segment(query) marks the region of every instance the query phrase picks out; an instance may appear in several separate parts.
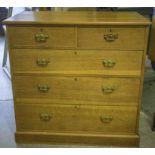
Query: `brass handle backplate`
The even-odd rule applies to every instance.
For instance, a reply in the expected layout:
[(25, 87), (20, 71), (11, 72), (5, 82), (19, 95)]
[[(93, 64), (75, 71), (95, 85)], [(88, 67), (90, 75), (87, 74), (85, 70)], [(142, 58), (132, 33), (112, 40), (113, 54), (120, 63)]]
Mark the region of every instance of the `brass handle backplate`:
[(37, 42), (44, 42), (50, 37), (46, 34), (40, 33), (42, 34), (35, 34), (35, 36), (34, 37)]
[(38, 89), (40, 92), (47, 93), (49, 91), (50, 87), (46, 85), (38, 85)]
[(116, 61), (115, 60), (109, 59), (104, 59), (103, 62), (103, 66), (109, 68), (113, 67), (114, 65), (115, 67)]
[(108, 123), (112, 122), (113, 118), (112, 116), (100, 116), (100, 119), (102, 123)]
[(50, 60), (45, 58), (37, 58), (36, 60), (36, 64), (41, 67), (45, 67), (49, 64), (47, 63), (50, 63)]
[(103, 92), (106, 93), (110, 93), (115, 92), (113, 91), (117, 88), (113, 86), (103, 86), (102, 89)]
[(104, 39), (108, 42), (112, 42), (116, 40), (117, 38), (118, 40), (118, 34), (114, 34), (110, 33), (108, 34), (106, 34), (104, 35)]
[(52, 116), (52, 114), (50, 113), (41, 113), (40, 116), (40, 120), (46, 122), (51, 120)]

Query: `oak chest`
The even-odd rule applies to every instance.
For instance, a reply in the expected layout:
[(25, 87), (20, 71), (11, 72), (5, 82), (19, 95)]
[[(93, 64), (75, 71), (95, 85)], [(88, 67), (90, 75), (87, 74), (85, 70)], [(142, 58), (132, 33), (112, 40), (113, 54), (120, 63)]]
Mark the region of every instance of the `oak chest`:
[(16, 125), (16, 141), (22, 143), (47, 143), (78, 144), (118, 146), (139, 146), (139, 140), (138, 129), (140, 108), (144, 71), (145, 55), (147, 47), (148, 33), (150, 22), (140, 15), (134, 12), (84, 12), (25, 12), (8, 19), (4, 22), (7, 27), (7, 34), (11, 66), (12, 79)]

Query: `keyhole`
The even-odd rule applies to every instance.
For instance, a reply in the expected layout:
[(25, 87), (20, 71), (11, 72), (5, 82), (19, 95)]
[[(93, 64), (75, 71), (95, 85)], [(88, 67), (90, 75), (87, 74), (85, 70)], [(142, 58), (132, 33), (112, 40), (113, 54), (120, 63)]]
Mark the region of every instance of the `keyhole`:
[(74, 54), (77, 55), (77, 51), (75, 51)]
[(77, 81), (79, 79), (75, 78), (74, 77), (74, 81)]
[(110, 27), (109, 32), (112, 32), (112, 29)]
[(75, 105), (74, 108), (78, 110), (80, 108), (79, 105)]

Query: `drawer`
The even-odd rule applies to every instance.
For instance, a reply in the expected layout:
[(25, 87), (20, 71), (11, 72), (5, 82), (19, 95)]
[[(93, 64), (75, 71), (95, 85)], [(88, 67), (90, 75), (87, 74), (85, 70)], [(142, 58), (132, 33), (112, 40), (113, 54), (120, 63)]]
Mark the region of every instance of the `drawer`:
[(16, 49), (11, 51), (12, 52), (13, 72), (28, 71), (39, 71), (43, 72), (50, 71), (73, 71), (88, 70), (113, 71), (130, 71), (139, 71), (141, 70), (142, 58), (142, 51), (114, 51), (92, 50), (43, 50), (37, 49), (39, 50), (33, 49), (32, 50), (26, 49)]
[(43, 99), (43, 103), (44, 103), (46, 99), (50, 99), (55, 101), (56, 100), (63, 101), (65, 100), (70, 104), (75, 101), (80, 101), (81, 104), (91, 104), (91, 102), (99, 102), (102, 106), (102, 102), (110, 102), (114, 104), (117, 104), (117, 102), (122, 102), (126, 104), (129, 104), (129, 102), (138, 102), (140, 79), (136, 78), (116, 78), (84, 77), (76, 77), (42, 76), (15, 76), (13, 80), (14, 82), (14, 86), (15, 98), (39, 99), (39, 100)]
[(70, 49), (75, 48), (75, 28), (73, 27), (56, 27), (52, 26), (48, 27), (38, 27), (40, 26), (32, 27), (28, 26), (24, 27), (18, 26), (13, 26), (8, 28), (10, 39), (10, 44), (11, 48), (51, 48), (62, 49), (62, 48), (66, 49)]
[(17, 104), (16, 107), (16, 115), (17, 131), (32, 131), (47, 132), (45, 131), (52, 132), (70, 132), (95, 133), (109, 133), (113, 134), (124, 133), (135, 133), (136, 131), (136, 123), (137, 109), (136, 107), (114, 106), (94, 106), (64, 105), (59, 106), (55, 105), (50, 106), (44, 105), (39, 105), (21, 104)]
[(138, 27), (134, 26), (130, 27), (120, 26), (112, 26), (108, 27), (98, 26), (99, 27), (93, 26), (88, 27), (82, 26), (78, 28), (78, 41), (77, 41), (79, 50), (80, 49), (99, 49), (118, 50), (144, 50), (145, 42), (145, 29), (142, 27)]

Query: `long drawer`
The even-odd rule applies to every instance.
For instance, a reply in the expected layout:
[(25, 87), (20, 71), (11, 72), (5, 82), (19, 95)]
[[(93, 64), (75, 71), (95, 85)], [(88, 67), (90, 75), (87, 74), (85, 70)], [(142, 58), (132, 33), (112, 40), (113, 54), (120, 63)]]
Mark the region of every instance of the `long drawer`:
[(97, 77), (99, 78), (91, 77), (75, 77), (43, 76), (14, 76), (14, 90), (15, 98), (27, 98), (31, 99), (32, 98), (47, 99), (51, 99), (68, 100), (68, 104), (74, 100), (79, 101), (84, 101), (109, 102), (126, 102), (124, 103), (131, 102), (137, 102), (138, 100), (139, 89), (140, 81), (138, 78), (103, 78)]
[(145, 29), (144, 27), (136, 26), (112, 26), (89, 26), (82, 26), (78, 28), (78, 38), (77, 42), (79, 50), (80, 49), (99, 49), (118, 50), (142, 50), (144, 49), (145, 41)]
[(73, 106), (69, 105), (65, 105), (61, 106), (55, 105), (50, 106), (44, 105), (37, 105), (21, 104), (17, 104), (15, 108), (16, 108), (16, 113), (17, 131), (32, 131), (30, 132), (36, 131), (47, 132), (45, 131), (52, 132), (70, 132), (95, 133), (108, 133), (115, 134), (122, 133), (120, 134), (127, 133), (135, 133), (136, 127), (136, 123), (137, 109), (136, 107), (114, 106), (79, 106), (75, 105)]
[(13, 27), (8, 27), (8, 30), (10, 38), (10, 47), (13, 48), (43, 48), (70, 49), (74, 49), (75, 47), (75, 29), (74, 27), (70, 27), (60, 26), (59, 27), (53, 26), (42, 27), (38, 26), (33, 27), (31, 26), (11, 26)]
[(27, 71), (39, 71), (43, 72), (50, 71), (75, 71), (86, 70), (84, 71), (92, 70), (90, 71), (96, 70), (105, 71), (103, 70), (110, 71), (139, 71), (141, 70), (142, 58), (142, 51), (114, 51), (92, 50), (48, 50), (30, 49), (32, 50), (26, 49), (17, 49), (10, 51), (12, 52), (13, 72)]

